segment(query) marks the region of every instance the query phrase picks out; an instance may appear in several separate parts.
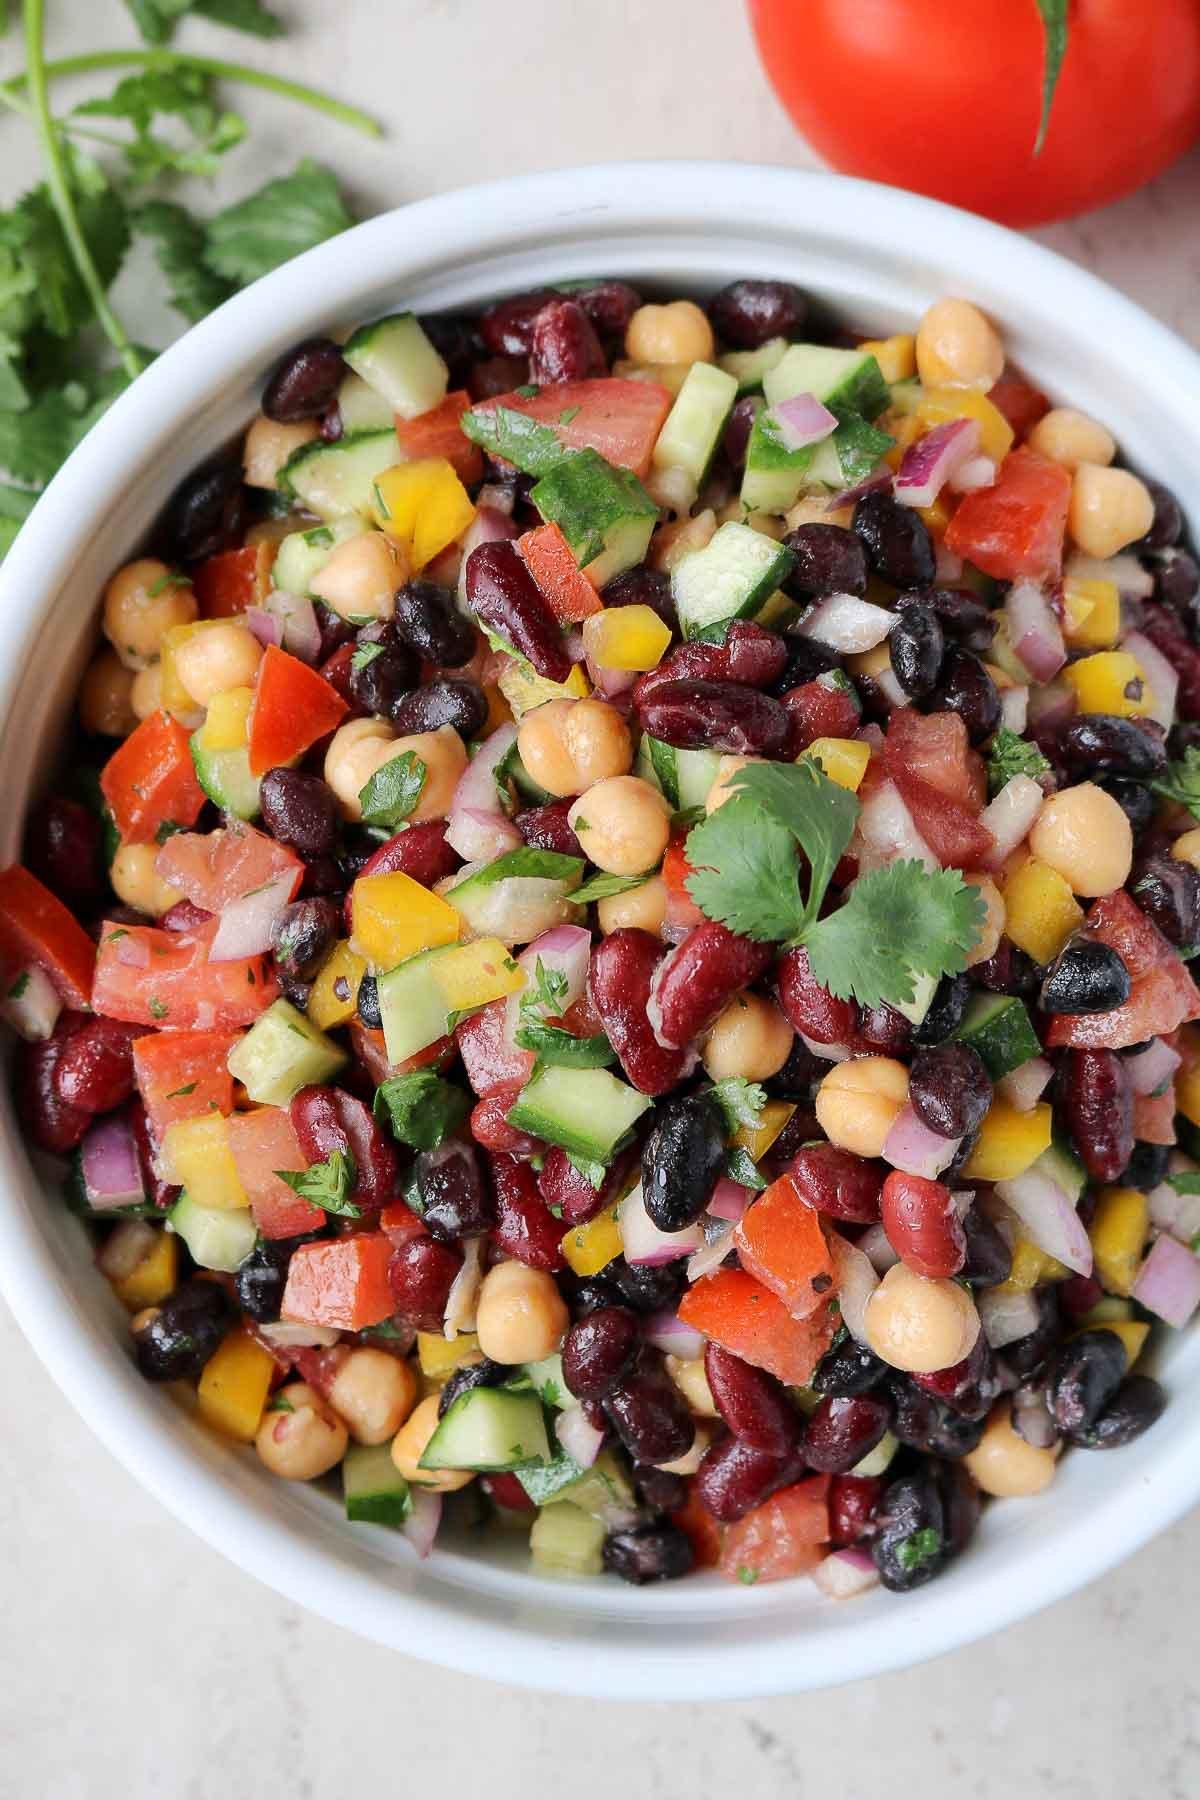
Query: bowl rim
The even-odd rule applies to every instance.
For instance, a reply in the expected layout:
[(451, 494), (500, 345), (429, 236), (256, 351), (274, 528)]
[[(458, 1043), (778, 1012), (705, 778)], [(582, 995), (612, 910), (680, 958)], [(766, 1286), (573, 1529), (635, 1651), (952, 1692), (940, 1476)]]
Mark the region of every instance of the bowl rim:
[[(467, 1620), (439, 1591), (389, 1590), (368, 1562), (338, 1562), (305, 1528), (283, 1533), (249, 1504), (185, 1431), (164, 1430), (160, 1410), (147, 1405), (107, 1341), (78, 1314), (28, 1201), (29, 1170), (16, 1133), (0, 1138), (0, 1287), (23, 1331), (55, 1382), (121, 1464), (206, 1542), (285, 1597), (380, 1643), (456, 1670), (550, 1691), (607, 1698), (746, 1698), (829, 1685), (922, 1661), (1008, 1625), (1098, 1577), (1200, 1499), (1200, 1464), (1183, 1429), (1166, 1438), (1138, 1485), (1138, 1506), (1122, 1505), (1126, 1486), (1117, 1481), (1069, 1536), (1022, 1549), (1013, 1565), (962, 1586), (934, 1584), (856, 1630), (849, 1607), (813, 1636), (815, 1656), (780, 1658), (777, 1639), (723, 1647), (719, 1626), (703, 1644), (626, 1636), (611, 1642), (595, 1606), (581, 1615), (598, 1626), (542, 1632), (500, 1604)], [(862, 234), (864, 258), (884, 245), (947, 240), (962, 270), (1002, 267), (1004, 289), (1050, 282), (1066, 310), (1088, 314), (1114, 344), (1137, 339), (1140, 359), (1158, 359), (1200, 388), (1200, 358), (1176, 335), (1097, 277), (1029, 239), (935, 201), (845, 177), (761, 165), (681, 160), (606, 164), (544, 171), (458, 189), (383, 213), (266, 276), (182, 336), (121, 396), (48, 485), (0, 570), (0, 727), (2, 731), (45, 596), (54, 593), (145, 442), (172, 428), (245, 361), (245, 345), (298, 336), (354, 307), (356, 294), (413, 279), (413, 246), (477, 267), (490, 253), (535, 244), (546, 230), (609, 228), (629, 233), (686, 228), (711, 241), (719, 208), (798, 235), (825, 225), (844, 233), (848, 211)]]

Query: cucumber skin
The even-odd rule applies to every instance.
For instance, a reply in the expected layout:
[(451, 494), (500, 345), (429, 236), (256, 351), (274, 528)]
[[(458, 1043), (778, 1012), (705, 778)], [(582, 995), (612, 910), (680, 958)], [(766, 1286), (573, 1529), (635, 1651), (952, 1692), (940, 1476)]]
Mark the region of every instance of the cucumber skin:
[(969, 1005), (963, 1020), (953, 1035), (956, 1040), (967, 1044), (979, 1054), (991, 1079), (996, 1081), (1041, 1053), (1041, 1047), (1023, 1002), (1012, 996), (982, 996)]

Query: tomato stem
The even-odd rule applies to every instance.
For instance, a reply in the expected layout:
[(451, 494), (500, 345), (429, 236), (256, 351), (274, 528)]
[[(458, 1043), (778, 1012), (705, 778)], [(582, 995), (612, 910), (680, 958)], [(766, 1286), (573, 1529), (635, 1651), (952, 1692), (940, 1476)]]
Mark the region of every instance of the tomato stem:
[(1049, 126), (1054, 97), (1068, 43), (1068, 0), (1036, 0), (1044, 28), (1045, 48), (1041, 116), (1033, 154), (1039, 155), (1044, 145)]

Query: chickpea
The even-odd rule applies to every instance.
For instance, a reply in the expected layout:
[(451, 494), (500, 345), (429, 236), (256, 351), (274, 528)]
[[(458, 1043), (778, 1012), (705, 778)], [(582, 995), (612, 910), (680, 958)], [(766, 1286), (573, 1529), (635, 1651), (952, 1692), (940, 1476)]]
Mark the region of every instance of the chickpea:
[(412, 824), (447, 818), (455, 791), (468, 762), (467, 752), (461, 737), (452, 725), (442, 725), (432, 732), (402, 736), (385, 745), (377, 761), (377, 769), (411, 751), (426, 767), (426, 776), (419, 800), (409, 816)]
[(1037, 1448), (1026, 1442), (1012, 1426), (1010, 1401), (1006, 1399), (997, 1403), (990, 1413), (980, 1443), (964, 1459), (965, 1466), (977, 1485), (987, 1494), (998, 1497), (1023, 1497), (1041, 1492), (1049, 1485), (1055, 1472), (1056, 1454), (1053, 1448)]
[(375, 718), (353, 720), (337, 729), (328, 746), (323, 769), (324, 779), (338, 797), (348, 818), (357, 819), (361, 817), (359, 794), (383, 759), (383, 747), (390, 749), (395, 740), (388, 722)]
[(320, 436), (320, 426), (315, 419), (290, 424), (278, 423), (259, 414), (248, 429), (243, 446), (243, 479), (246, 485), (264, 489), (275, 489), (279, 472), (294, 452)]
[(967, 956), (965, 964), (968, 968), (986, 960), (995, 954), (1002, 936), (1006, 919), (1006, 908), (1005, 903), (995, 883), (989, 876), (979, 873), (969, 873), (964, 876), (964, 881), (977, 889), (986, 906), (986, 914), (981, 926), (979, 940)]
[(664, 305), (647, 304), (638, 308), (630, 319), (625, 338), (625, 354), (637, 363), (661, 363), (690, 364), (696, 361), (711, 361), (715, 353), (715, 340), (711, 325), (702, 309), (691, 300), (677, 300)]
[(557, 797), (577, 796), (596, 782), (628, 773), (633, 763), (633, 748), (628, 726), (618, 711), (606, 702), (593, 698), (553, 700), (525, 714), (518, 727), (518, 753), (531, 778)]
[(553, 1276), (512, 1259), (494, 1266), (483, 1278), (476, 1310), (476, 1330), (483, 1355), (497, 1362), (512, 1364), (539, 1360), (558, 1348), (569, 1323), (568, 1312)]
[(157, 873), (155, 865), (159, 849), (153, 843), (120, 845), (110, 868), (110, 881), (119, 899), (132, 908), (153, 918), (159, 918), (183, 897), (182, 891), (174, 887)]
[(663, 795), (647, 782), (633, 775), (621, 775), (597, 782), (574, 802), (567, 817), (589, 859), (600, 869), (617, 875), (636, 875), (659, 864), (670, 840), (670, 809)]
[(367, 1445), (379, 1445), (393, 1438), (413, 1410), (417, 1397), (417, 1379), (410, 1365), (381, 1349), (354, 1349), (338, 1369), (329, 1391), (330, 1404), (346, 1424), (354, 1441)]
[(1085, 782), (1048, 797), (1033, 827), (1028, 841), (1031, 854), (1057, 871), (1069, 884), (1075, 894), (1089, 898), (1108, 894), (1124, 886), (1132, 865), (1133, 843), (1129, 820), (1117, 801), (1093, 783)]
[(642, 929), (656, 936), (660, 933), (667, 916), (668, 891), (662, 877), (656, 874), (636, 888), (600, 901), (597, 905), (597, 915), (600, 931), (606, 935), (625, 928)]
[(124, 664), (135, 671), (145, 667), (160, 654), (162, 640), (168, 629), (195, 621), (199, 609), (190, 585), (176, 577), (165, 563), (147, 557), (124, 566), (108, 583), (103, 600), (102, 629)]
[(774, 1003), (762, 995), (746, 992), (736, 996), (720, 1014), (710, 1032), (703, 1050), (703, 1066), (713, 1082), (732, 1077), (740, 1077), (755, 1082), (767, 1080), (782, 1068), (791, 1051), (794, 1034), (791, 1026)]
[(279, 1389), (274, 1397), (277, 1403), (286, 1403), (287, 1409), (269, 1410), (264, 1414), (254, 1444), (260, 1458), (273, 1473), (286, 1479), (306, 1481), (319, 1477), (342, 1461), (348, 1445), (348, 1434), (345, 1426), (325, 1400), (305, 1382), (294, 1382)]
[(1084, 464), (1075, 471), (1068, 514), (1068, 531), (1084, 554), (1102, 559), (1113, 556), (1149, 531), (1154, 517), (1154, 502), (1145, 484), (1128, 470)]
[(232, 687), (252, 687), (264, 649), (246, 625), (231, 619), (218, 621), (188, 637), (176, 647), (174, 654), (175, 670), (183, 686), (199, 706), (207, 707), (213, 698)]
[(89, 665), (81, 682), (78, 697), (79, 719), (84, 730), (92, 734), (115, 737), (126, 737), (135, 727), (139, 719), (132, 704), (133, 674), (110, 648), (100, 652)]
[(1188, 863), (1195, 868), (1200, 869), (1200, 826), (1184, 832), (1173, 843), (1171, 853), (1175, 858)]
[(684, 1397), (693, 1413), (704, 1418), (718, 1418), (718, 1412), (708, 1381), (703, 1357), (692, 1359), (684, 1359), (668, 1354), (665, 1359), (665, 1364), (671, 1379)]
[(378, 531), (370, 531), (348, 539), (335, 547), (325, 564), (311, 581), (311, 590), (345, 620), (390, 618), (394, 614), (396, 592), (408, 580), (411, 570), (408, 556), (402, 547)]
[[(647, 560), (653, 568), (669, 574), (687, 555), (706, 547), (715, 534), (717, 523), (716, 514), (708, 508), (693, 516), (688, 516), (688, 508), (684, 506), (680, 517), (657, 527), (652, 538)], [(733, 502), (739, 523), (745, 517), (739, 505)]]
[(721, 757), (717, 775), (710, 788), (705, 800), (706, 815), (711, 815), (730, 798), (732, 782), (739, 770), (751, 763), (764, 761), (764, 758), (741, 755), (727, 754)]
[(438, 1493), (457, 1491), (468, 1485), (474, 1476), (474, 1471), (422, 1468), (419, 1461), (438, 1426), (439, 1394), (433, 1393), (420, 1401), (394, 1438), (391, 1447), (391, 1457), (396, 1468), (408, 1482)]
[(1001, 375), (1005, 359), (1002, 342), (990, 322), (979, 309), (969, 302), (958, 298), (947, 298), (933, 304), (922, 317), (916, 336), (916, 360), (921, 382), (928, 387), (958, 387), (987, 391)]
[(979, 1315), (969, 1291), (952, 1280), (924, 1278), (899, 1261), (888, 1270), (866, 1303), (865, 1328), (870, 1347), (890, 1366), (912, 1373), (931, 1373), (951, 1367), (964, 1359), (973, 1348), (980, 1331)]
[(809, 523), (835, 524), (849, 528), (853, 515), (853, 505), (847, 505), (833, 509), (828, 508), (824, 491), (812, 495), (802, 496), (784, 516), (785, 532)]
[(1045, 414), (1028, 434), (1028, 445), (1038, 453), (1074, 472), (1083, 464), (1109, 465), (1116, 455), (1116, 442), (1104, 426), (1084, 413), (1072, 408), (1054, 408)]
[(130, 696), (133, 712), (140, 721), (162, 708), (162, 666), (160, 661), (137, 673), (133, 680)]
[(866, 1056), (835, 1064), (820, 1084), (815, 1101), (816, 1116), (830, 1142), (866, 1158), (878, 1157), (890, 1130), (908, 1095), (908, 1070), (895, 1059), (879, 1056)]

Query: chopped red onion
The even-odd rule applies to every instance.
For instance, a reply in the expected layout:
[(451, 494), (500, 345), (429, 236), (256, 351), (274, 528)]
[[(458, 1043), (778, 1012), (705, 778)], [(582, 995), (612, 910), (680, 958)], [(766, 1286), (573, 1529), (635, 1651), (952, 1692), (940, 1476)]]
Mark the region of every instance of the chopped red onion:
[(1027, 837), (1042, 810), (1046, 796), (1040, 785), (1028, 775), (1016, 775), (1010, 779), (980, 815), (979, 823), (990, 832), (995, 841), (994, 848), (979, 859), (985, 868), (999, 868)]
[(97, 1255), (96, 1264), (102, 1274), (112, 1282), (124, 1281), (140, 1265), (153, 1250), (159, 1235), (156, 1229), (143, 1220), (126, 1220), (118, 1224)]
[(554, 1432), (559, 1443), (581, 1468), (592, 1468), (604, 1441), (604, 1432), (591, 1424), (581, 1405), (574, 1405), (558, 1413), (554, 1421)]
[(320, 1348), (331, 1348), (339, 1343), (341, 1335), (337, 1329), (296, 1321), (280, 1320), (255, 1326), (258, 1334), (273, 1348), (282, 1350), (307, 1347)]
[(1014, 654), (1035, 680), (1042, 683), (1051, 681), (1066, 662), (1066, 650), (1059, 624), (1047, 597), (1040, 587), (1030, 581), (1022, 580), (1013, 584), (1004, 603)]
[(1065, 578), (1073, 580), (1103, 580), (1115, 582), (1122, 598), (1149, 599), (1154, 591), (1154, 574), (1142, 564), (1136, 555), (1130, 553), (1120, 554), (1108, 559), (1095, 559), (1076, 552), (1068, 561), (1065, 571)]
[(801, 1040), (810, 1053), (823, 1060), (831, 1062), (843, 1062), (851, 1059), (854, 1053), (850, 1046), (846, 1044), (819, 1042), (800, 1032)]
[(980, 438), (979, 421), (969, 418), (960, 418), (937, 425), (905, 450), (893, 486), (896, 500), (916, 508), (932, 506), (943, 487), (956, 471), (977, 455)]
[(685, 1256), (691, 1256), (704, 1246), (704, 1233), (699, 1223), (676, 1233), (664, 1233), (649, 1219), (644, 1203), (640, 1182), (621, 1203), (618, 1215), (618, 1222), (625, 1258), (631, 1264), (657, 1265)]
[(714, 1228), (702, 1247), (690, 1257), (686, 1272), (689, 1283), (693, 1283), (720, 1267), (733, 1248), (733, 1225), (714, 1221)]
[[(521, 835), (505, 816), (501, 794), (495, 774), (498, 765), (516, 742), (517, 726), (511, 723), (500, 727), (487, 738), (468, 764), (455, 788), (448, 817), (446, 840), (466, 861), (489, 860), (521, 845)], [(490, 817), (494, 824), (489, 841), (503, 847), (489, 850), (463, 848), (484, 841), (483, 816)]]
[[(894, 784), (883, 780), (862, 803), (855, 830), (860, 873), (901, 860), (915, 859), (931, 869), (937, 869), (940, 865), (917, 829), (911, 813)], [(854, 842), (849, 853), (856, 853)]]
[(842, 1321), (851, 1335), (860, 1343), (867, 1343), (866, 1322), (866, 1306), (879, 1284), (880, 1272), (860, 1242), (853, 1246), (837, 1232), (829, 1231), (828, 1240), (834, 1268), (835, 1286)]
[(1177, 1329), (1184, 1326), (1200, 1304), (1200, 1261), (1189, 1249), (1171, 1236), (1163, 1235), (1155, 1241), (1140, 1271), (1132, 1291), (1134, 1300)]
[(313, 603), (307, 596), (276, 589), (267, 596), (266, 607), (268, 614), (280, 621), (282, 628), (282, 647), (289, 653), (308, 664), (313, 665), (319, 660), (321, 651), (321, 631)]
[(88, 1129), (81, 1143), (81, 1170), (88, 1203), (94, 1210), (108, 1210), (143, 1203), (146, 1197), (138, 1152), (130, 1120), (125, 1113), (114, 1113), (101, 1118)]
[(1160, 1038), (1155, 1038), (1145, 1050), (1134, 1056), (1122, 1059), (1134, 1093), (1140, 1096), (1151, 1096), (1163, 1093), (1183, 1061), (1181, 1054)]
[(1002, 1078), (997, 1085), (998, 1092), (1018, 1112), (1027, 1112), (1032, 1110), (1053, 1077), (1053, 1067), (1046, 1058), (1036, 1055)]
[(1132, 632), (1124, 635), (1121, 648), (1134, 657), (1144, 672), (1150, 691), (1148, 698), (1153, 702), (1149, 715), (1169, 731), (1174, 722), (1179, 681), (1179, 673), (1159, 648), (1141, 632)]
[(976, 1302), (984, 1335), (991, 1349), (998, 1350), (1031, 1334), (1040, 1322), (1039, 1306), (1034, 1291), (1008, 1292), (985, 1287), (977, 1292)]
[(273, 926), (289, 903), (297, 885), (294, 873), (288, 871), (261, 887), (230, 902), (219, 914), (217, 929), (209, 949), (209, 961), (214, 962), (232, 961), (264, 953), (271, 948)]
[(482, 1280), (482, 1265), (483, 1237), (476, 1236), (463, 1240), (463, 1264), (455, 1277), (448, 1294), (444, 1313), (443, 1336), (451, 1342), (458, 1336), (474, 1330), (477, 1303)]
[(478, 862), (485, 865), (522, 846), (523, 840), (517, 827), (500, 812), (468, 806), (457, 808), (448, 821), (444, 837), (450, 847), (467, 862)]
[(462, 558), (459, 572), (457, 593), (460, 606), (464, 611), (468, 610), (466, 591), (466, 571), (471, 552), (481, 544), (516, 539), (520, 534), (520, 529), (511, 518), (511, 500), (507, 511), (493, 505), (479, 504), (474, 517), (462, 541)]
[(246, 609), (243, 616), (248, 627), (257, 640), (264, 648), (281, 646), (283, 635), (283, 624), (281, 619), (267, 611), (265, 607), (254, 606)]
[(868, 1227), (858, 1239), (854, 1247), (865, 1255), (878, 1275), (883, 1275), (901, 1259), (892, 1246), (881, 1223), (877, 1223)]
[(1182, 1197), (1168, 1181), (1164, 1181), (1148, 1192), (1147, 1197), (1149, 1221), (1155, 1232), (1175, 1232), (1175, 1224), (1181, 1208)]
[(1026, 730), (1028, 718), (1030, 691), (1027, 685), (1019, 684), (1000, 690), (1000, 726), (1011, 731), (1021, 736)]
[(880, 1576), (869, 1554), (855, 1546), (831, 1552), (812, 1571), (813, 1582), (827, 1598), (838, 1601), (851, 1599), (879, 1584)]
[(1058, 1434), (1046, 1403), (1045, 1392), (1034, 1387), (1026, 1387), (1017, 1390), (1012, 1403), (1012, 1424), (1015, 1431), (1034, 1448), (1049, 1449), (1058, 1441)]
[(827, 512), (835, 511), (847, 506), (852, 506), (861, 498), (870, 493), (890, 489), (892, 482), (892, 472), (885, 467), (875, 470), (865, 479), (853, 487), (841, 491), (830, 497), (826, 507)]
[(911, 1106), (906, 1103), (897, 1115), (883, 1146), (882, 1157), (894, 1168), (919, 1177), (934, 1179), (953, 1161), (961, 1140), (943, 1137), (931, 1130), (919, 1117)]
[(401, 1529), (419, 1557), (423, 1559), (429, 1557), (441, 1522), (443, 1501), (442, 1496), (413, 1483), (409, 1490), (411, 1510)]
[(795, 635), (810, 637), (840, 654), (861, 653), (883, 642), (897, 623), (898, 614), (849, 594), (834, 593), (824, 597), (813, 606), (796, 629)]
[(673, 1355), (684, 1360), (695, 1360), (703, 1354), (704, 1339), (702, 1334), (682, 1321), (675, 1313), (661, 1312), (652, 1315), (647, 1319), (643, 1328), (643, 1334), (646, 1340), (664, 1353)]
[(995, 1193), (1019, 1218), (1028, 1236), (1037, 1247), (1062, 1262), (1076, 1274), (1091, 1275), (1093, 1264), (1092, 1246), (1075, 1206), (1057, 1182), (1036, 1169), (1029, 1169), (1022, 1175), (996, 1184)]
[(965, 569), (964, 559), (957, 553), (947, 548), (943, 539), (935, 539), (935, 580), (940, 585), (950, 585), (960, 580)]
[(956, 492), (965, 493), (993, 486), (997, 478), (998, 464), (987, 456), (977, 455), (964, 462), (950, 477), (949, 485)]
[(811, 393), (804, 392), (777, 403), (770, 410), (770, 415), (777, 422), (779, 438), (787, 452), (793, 452), (815, 444), (830, 436), (838, 424), (837, 417)]
[(753, 1197), (753, 1190), (749, 1187), (723, 1176), (717, 1183), (706, 1210), (712, 1217), (736, 1223), (740, 1221)]
[(0, 1000), (0, 1014), (26, 1042), (43, 1042), (51, 1036), (62, 1009), (62, 1001), (48, 975), (37, 964), (28, 964), (16, 974), (6, 972), (3, 978), (3, 996)]
[[(530, 943), (517, 960), (527, 984), (534, 982), (539, 960), (545, 971), (563, 977), (565, 984), (560, 1004), (563, 1014), (582, 997), (586, 990), (592, 943), (591, 934), (585, 928), (573, 925), (557, 925)], [(520, 1022), (520, 1003), (524, 993), (523, 989), (509, 996), (506, 1006), (504, 1032), (506, 1042), (512, 1044)]]

